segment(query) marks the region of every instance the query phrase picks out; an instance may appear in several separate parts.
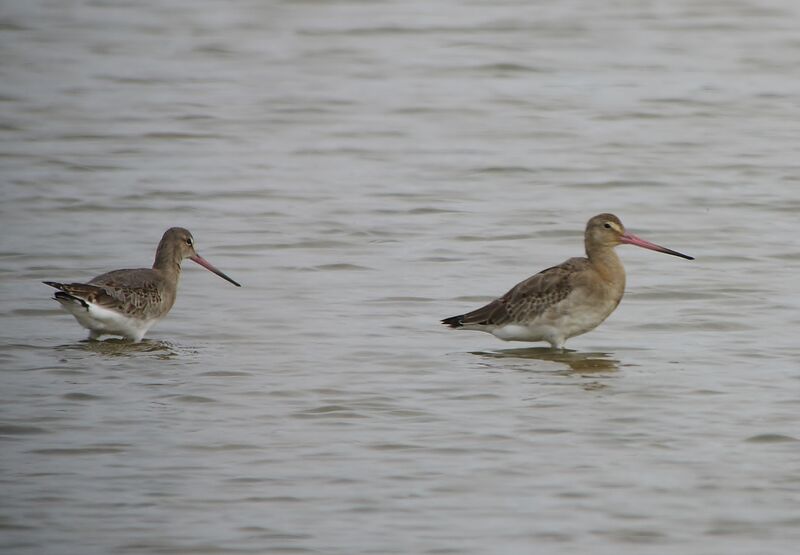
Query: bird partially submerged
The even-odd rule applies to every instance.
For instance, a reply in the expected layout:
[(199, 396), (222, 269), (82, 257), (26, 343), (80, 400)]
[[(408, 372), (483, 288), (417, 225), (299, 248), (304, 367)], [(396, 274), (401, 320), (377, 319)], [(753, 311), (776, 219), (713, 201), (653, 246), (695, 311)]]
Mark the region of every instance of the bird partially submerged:
[(571, 258), (561, 264), (542, 271), (516, 285), (503, 296), (472, 312), (443, 319), (442, 323), (452, 328), (483, 331), (507, 341), (546, 341), (554, 348), (563, 348), (566, 340), (594, 329), (612, 313), (621, 301), (625, 288), (625, 270), (614, 249), (617, 245), (628, 244), (692, 260), (691, 256), (651, 243), (627, 232), (619, 218), (612, 214), (605, 213), (593, 217), (587, 223), (584, 236), (586, 257)]
[(152, 268), (126, 269), (112, 271), (98, 276), (85, 283), (63, 283), (48, 281), (44, 283), (59, 290), (54, 295), (54, 299), (65, 309), (73, 315), (82, 327), (89, 329), (89, 339), (97, 339), (104, 335), (122, 336), (138, 343), (150, 328), (167, 314), (175, 302), (182, 260), (189, 259), (197, 263), (238, 287), (238, 283), (216, 268), (196, 252), (192, 235), (184, 228), (174, 227), (167, 230), (159, 243)]

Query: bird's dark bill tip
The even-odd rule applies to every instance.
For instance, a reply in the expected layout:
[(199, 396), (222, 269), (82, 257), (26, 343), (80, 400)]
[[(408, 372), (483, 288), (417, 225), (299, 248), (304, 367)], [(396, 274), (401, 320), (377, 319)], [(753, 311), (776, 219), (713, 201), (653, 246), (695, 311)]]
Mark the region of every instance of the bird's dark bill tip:
[(620, 238), (620, 242), (624, 244), (630, 244), (658, 252), (668, 254), (690, 260), (694, 260), (694, 258), (679, 252), (647, 241), (631, 233), (625, 233)]
[(237, 282), (218, 269), (205, 259), (198, 254), (195, 255), (190, 257), (190, 261), (191, 260), (207, 269), (222, 278), (234, 285), (238, 287), (242, 286)]
[(689, 260), (694, 260), (695, 258), (691, 256), (669, 249), (665, 249), (663, 252), (679, 257)]

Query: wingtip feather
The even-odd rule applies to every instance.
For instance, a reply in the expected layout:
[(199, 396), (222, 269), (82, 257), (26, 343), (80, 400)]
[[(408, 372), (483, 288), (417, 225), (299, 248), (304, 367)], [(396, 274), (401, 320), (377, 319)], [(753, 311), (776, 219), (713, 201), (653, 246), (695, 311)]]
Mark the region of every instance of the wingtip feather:
[(80, 304), (83, 308), (88, 309), (89, 305), (85, 300), (78, 297), (62, 291), (57, 291), (54, 295), (53, 299), (62, 303), (68, 302)]
[(463, 319), (464, 315), (458, 315), (441, 320), (441, 323), (452, 328), (458, 328), (463, 327)]

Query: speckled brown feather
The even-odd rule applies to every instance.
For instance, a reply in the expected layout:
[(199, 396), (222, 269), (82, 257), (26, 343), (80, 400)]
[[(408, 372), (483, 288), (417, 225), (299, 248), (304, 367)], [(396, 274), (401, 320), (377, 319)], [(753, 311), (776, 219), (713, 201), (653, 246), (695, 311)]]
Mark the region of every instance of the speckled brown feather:
[(499, 326), (524, 321), (541, 314), (549, 308), (565, 299), (574, 287), (573, 279), (576, 274), (590, 265), (587, 258), (572, 258), (561, 264), (544, 270), (519, 283), (501, 297), (480, 308), (466, 314), (443, 320), (444, 323), (456, 328), (466, 325), (495, 325)]
[(125, 269), (109, 272), (95, 277), (86, 284), (80, 283), (65, 284), (54, 282), (45, 282), (74, 298), (106, 308), (118, 311), (130, 317), (144, 319), (157, 317), (168, 311), (174, 303), (176, 288), (162, 278), (157, 270), (142, 268), (144, 269)]
[(177, 289), (177, 282), (164, 279), (158, 270), (150, 269), (136, 269), (134, 270), (118, 270), (106, 273), (92, 279), (88, 284), (102, 287), (108, 295), (118, 302), (117, 309), (133, 317), (148, 319), (162, 315), (170, 310), (175, 301)]

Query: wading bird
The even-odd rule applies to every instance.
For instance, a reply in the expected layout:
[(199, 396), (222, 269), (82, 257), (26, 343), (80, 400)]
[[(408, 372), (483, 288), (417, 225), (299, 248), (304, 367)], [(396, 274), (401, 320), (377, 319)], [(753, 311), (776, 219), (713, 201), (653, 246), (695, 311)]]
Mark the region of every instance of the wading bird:
[(168, 313), (175, 302), (182, 260), (189, 259), (197, 263), (240, 288), (240, 285), (196, 253), (192, 234), (184, 228), (174, 227), (165, 232), (158, 246), (152, 268), (115, 270), (98, 276), (86, 283), (61, 283), (48, 281), (44, 283), (59, 290), (52, 297), (65, 309), (74, 316), (80, 325), (89, 330), (89, 339), (95, 340), (104, 335), (122, 336), (135, 342), (140, 341), (148, 330)]
[(588, 332), (598, 326), (615, 310), (623, 296), (625, 287), (625, 270), (614, 248), (621, 244), (629, 244), (691, 260), (689, 256), (646, 241), (626, 231), (621, 221), (615, 215), (606, 213), (595, 216), (587, 222), (584, 238), (586, 258), (571, 258), (559, 265), (547, 269), (519, 283), (501, 297), (474, 311), (444, 319), (442, 323), (452, 328), (483, 331), (507, 341), (546, 341), (554, 348), (563, 348), (566, 339)]

